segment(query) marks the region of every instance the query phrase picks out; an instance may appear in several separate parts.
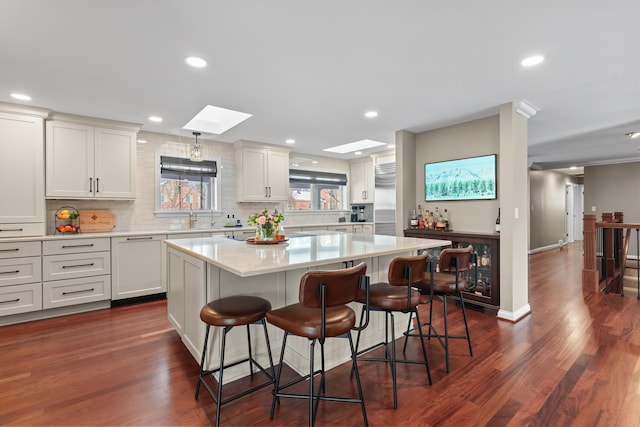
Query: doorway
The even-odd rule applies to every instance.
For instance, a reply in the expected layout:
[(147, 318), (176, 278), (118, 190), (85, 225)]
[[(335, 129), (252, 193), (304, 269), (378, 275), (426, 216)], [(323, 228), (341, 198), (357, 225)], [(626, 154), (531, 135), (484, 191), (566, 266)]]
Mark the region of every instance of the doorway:
[(565, 203), (566, 209), (565, 241), (569, 243), (583, 240), (583, 230), (584, 194), (584, 184), (566, 184), (566, 199)]

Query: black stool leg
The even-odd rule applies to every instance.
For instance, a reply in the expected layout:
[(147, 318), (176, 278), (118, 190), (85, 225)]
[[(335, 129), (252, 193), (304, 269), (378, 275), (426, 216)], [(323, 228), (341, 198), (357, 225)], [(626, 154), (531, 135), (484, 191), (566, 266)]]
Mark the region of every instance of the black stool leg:
[(203, 373), (204, 371), (205, 357), (207, 349), (208, 339), (209, 337), (210, 325), (207, 324), (206, 327), (204, 344), (203, 349), (200, 366), (197, 384), (195, 394), (195, 400), (198, 400), (200, 387), (201, 385)]
[(447, 373), (449, 373), (449, 336), (448, 332), (447, 309), (447, 299), (445, 295), (442, 298), (443, 303), (444, 323), (444, 328), (445, 348), (446, 370)]
[[(405, 335), (404, 343), (403, 348), (403, 353), (407, 352), (406, 351), (409, 334), (411, 330), (411, 327), (413, 315), (413, 310), (410, 314), (407, 329)], [(418, 328), (421, 328), (422, 325), (418, 322)]]
[(310, 339), (310, 348), (309, 352), (310, 360), (309, 364), (310, 368), (309, 385), (309, 426), (313, 427), (315, 419), (314, 406), (314, 367), (315, 345), (316, 339)]
[[(392, 312), (387, 312), (387, 315), (390, 316), (391, 322), (391, 362), (390, 364), (392, 377), (393, 387), (393, 397), (394, 409), (397, 409), (397, 390), (396, 367), (396, 361), (395, 340), (394, 321), (394, 317)], [(384, 347), (388, 349), (389, 343), (387, 340), (387, 346)]]
[(263, 326), (265, 337), (267, 348), (268, 355), (270, 366), (271, 375), (271, 379), (275, 382), (275, 371), (272, 356), (272, 352), (270, 347), (270, 343), (267, 328), (266, 320), (264, 317), (261, 321), (261, 322)]
[(460, 297), (461, 307), (464, 321), (467, 338), (470, 354), (470, 356), (473, 356), (472, 349), (468, 325), (467, 320), (466, 312), (464, 304), (464, 299), (462, 293), (459, 294)]
[[(418, 328), (420, 340), (422, 348), (423, 356), (425, 363), (426, 368), (428, 377), (429, 385), (432, 385), (432, 380), (430, 372), (430, 369), (427, 356), (426, 349), (424, 342), (424, 337), (422, 332), (422, 328), (419, 326)], [(421, 325), (418, 310), (416, 306), (415, 312), (418, 325)]]
[(253, 363), (254, 365), (253, 359), (251, 341), (250, 325), (248, 323), (246, 326), (247, 332), (246, 330), (247, 336), (248, 349), (249, 361), (249, 368), (250, 372), (249, 373), (252, 378), (253, 376)]
[(286, 346), (287, 336), (288, 338), (288, 332), (285, 331), (283, 339), (280, 357), (279, 362), (278, 373), (275, 381), (274, 390), (274, 394), (272, 402), (272, 405), (270, 413), (270, 421), (272, 421), (274, 416), (275, 410), (276, 402), (280, 402), (279, 401), (277, 394), (279, 390), (280, 381), (283, 368), (283, 364), (284, 354)]
[(218, 381), (218, 390), (216, 406), (216, 427), (219, 427), (220, 413), (221, 412), (222, 392), (224, 360), (226, 341), (226, 336), (229, 330), (230, 331), (232, 327), (224, 327), (222, 339), (221, 351), (220, 356), (220, 367)]
[(354, 347), (353, 341), (350, 333), (347, 334), (349, 341), (351, 353), (352, 363), (352, 373), (355, 372), (357, 387), (363, 415), (364, 423), (365, 426), (368, 426), (368, 422), (364, 400), (363, 395), (362, 387), (361, 383), (358, 369), (356, 361), (357, 350)]

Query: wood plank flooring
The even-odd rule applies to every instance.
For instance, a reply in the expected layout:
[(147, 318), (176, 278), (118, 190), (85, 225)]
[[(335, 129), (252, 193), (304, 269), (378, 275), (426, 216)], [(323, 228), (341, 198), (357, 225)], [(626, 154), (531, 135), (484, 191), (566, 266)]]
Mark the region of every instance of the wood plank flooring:
[[(478, 312), (468, 310), (474, 355), (470, 357), (464, 340), (451, 343), (451, 373), (444, 373), (444, 351), (433, 339), (426, 344), (434, 382), (429, 387), (423, 366), (401, 364), (398, 369), (399, 407), (393, 410), (390, 372), (383, 363), (360, 363), (370, 426), (640, 426), (640, 303), (630, 291), (626, 297), (581, 291), (582, 246), (574, 243), (562, 251), (554, 250), (530, 255), (529, 300), (533, 313), (515, 324)], [(166, 320), (166, 301), (156, 301), (0, 328), (0, 425), (96, 426), (113, 425), (141, 426), (208, 425), (215, 423), (215, 406), (204, 391), (197, 402), (193, 397), (198, 367)], [(269, 423), (270, 391), (265, 389), (222, 407), (221, 424), (229, 426), (294, 426), (307, 424), (307, 402), (285, 398), (279, 407), (273, 422)], [(356, 404), (322, 402), (318, 416), (318, 426), (362, 425), (361, 409)], [(327, 393), (355, 394), (355, 382), (348, 381), (349, 365), (343, 365), (328, 372)], [(460, 309), (452, 307), (449, 320), (462, 333)], [(420, 347), (415, 337), (409, 343), (408, 355), (418, 357)], [(441, 320), (441, 305), (433, 307)], [(402, 341), (398, 339), (397, 348), (401, 353)]]

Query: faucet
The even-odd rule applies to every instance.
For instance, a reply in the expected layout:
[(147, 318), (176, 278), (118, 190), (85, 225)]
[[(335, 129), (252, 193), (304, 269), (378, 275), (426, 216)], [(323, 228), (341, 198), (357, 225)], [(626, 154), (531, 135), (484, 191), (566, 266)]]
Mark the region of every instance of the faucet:
[(216, 221), (214, 219), (214, 215), (213, 210), (211, 213), (210, 228), (214, 228)]
[(195, 213), (193, 212), (192, 205), (190, 205), (190, 211), (189, 215), (190, 219), (190, 229), (198, 228), (197, 227), (197, 221), (198, 223), (197, 213)]

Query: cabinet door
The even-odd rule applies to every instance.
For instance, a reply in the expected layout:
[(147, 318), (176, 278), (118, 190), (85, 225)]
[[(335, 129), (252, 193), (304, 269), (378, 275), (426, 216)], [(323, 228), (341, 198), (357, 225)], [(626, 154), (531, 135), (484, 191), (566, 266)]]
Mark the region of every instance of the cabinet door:
[(43, 223), (42, 235), (44, 231), (44, 152), (43, 148), (44, 124), (41, 118), (4, 113), (0, 113), (0, 141), (7, 150), (0, 158), (0, 199), (4, 202), (0, 203), (0, 223)]
[(89, 198), (93, 197), (94, 179), (94, 142), (93, 127), (78, 124), (55, 121), (48, 121), (46, 128), (46, 197)]
[(130, 131), (101, 128), (96, 127), (94, 131), (95, 143), (95, 183), (94, 190), (96, 198), (119, 199), (134, 199), (136, 195), (136, 133)]
[(247, 147), (242, 149), (241, 169), (242, 179), (242, 184), (240, 190), (241, 194), (238, 193), (239, 201), (263, 201), (267, 200), (268, 193), (267, 182), (267, 154), (266, 150), (255, 148)]
[(156, 294), (166, 292), (166, 245), (162, 242), (166, 239), (166, 235), (155, 235), (151, 236), (139, 236), (112, 238), (112, 300)]
[(267, 181), (268, 193), (268, 200), (273, 201), (284, 201), (288, 200), (289, 186), (289, 156), (287, 152), (271, 151), (270, 149), (267, 154), (267, 167), (268, 177)]
[(373, 203), (374, 188), (373, 161), (359, 161), (351, 163), (350, 168), (350, 196), (352, 203)]

